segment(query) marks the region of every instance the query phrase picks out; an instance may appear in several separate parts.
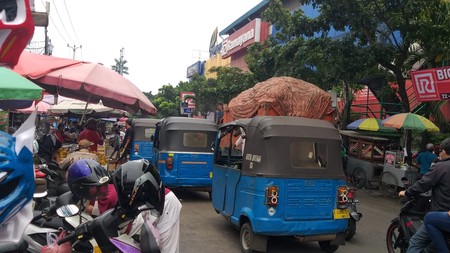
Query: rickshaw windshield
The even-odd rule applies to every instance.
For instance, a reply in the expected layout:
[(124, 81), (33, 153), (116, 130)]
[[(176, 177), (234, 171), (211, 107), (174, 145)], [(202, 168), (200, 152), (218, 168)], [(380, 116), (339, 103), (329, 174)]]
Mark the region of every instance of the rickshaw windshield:
[(183, 133), (183, 146), (185, 147), (202, 148), (206, 148), (208, 145), (208, 136), (206, 133), (194, 132), (187, 132)]
[(327, 147), (324, 143), (310, 142), (312, 141), (304, 142), (295, 142), (291, 143), (289, 148), (290, 150), (290, 160), (292, 168), (326, 168), (328, 163)]
[(134, 139), (137, 140), (148, 140), (153, 141), (154, 136), (155, 132), (155, 128), (153, 127), (138, 127), (136, 128), (135, 129), (135, 135)]

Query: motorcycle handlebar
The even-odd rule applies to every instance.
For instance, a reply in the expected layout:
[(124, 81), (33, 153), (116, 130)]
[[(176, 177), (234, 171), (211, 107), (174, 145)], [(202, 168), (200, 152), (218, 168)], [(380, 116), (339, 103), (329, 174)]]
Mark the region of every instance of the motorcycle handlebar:
[(73, 232), (67, 236), (66, 236), (62, 238), (57, 241), (57, 244), (60, 245), (77, 237), (76, 231)]

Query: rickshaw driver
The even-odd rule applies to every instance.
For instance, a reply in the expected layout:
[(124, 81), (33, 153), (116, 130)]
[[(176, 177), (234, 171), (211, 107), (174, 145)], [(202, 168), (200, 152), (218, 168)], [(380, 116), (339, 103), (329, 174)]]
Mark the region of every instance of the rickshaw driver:
[(244, 130), (240, 127), (235, 133), (234, 135), (236, 138), (239, 134), (239, 138), (238, 138), (233, 146), (233, 149), (237, 149), (236, 148), (241, 150), (242, 154), (244, 153), (245, 143), (246, 135)]

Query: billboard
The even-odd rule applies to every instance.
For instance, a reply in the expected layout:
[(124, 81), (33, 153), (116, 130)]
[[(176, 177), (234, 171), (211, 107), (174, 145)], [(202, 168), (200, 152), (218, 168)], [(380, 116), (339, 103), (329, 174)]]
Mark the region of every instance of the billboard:
[(450, 67), (448, 66), (446, 67), (414, 71), (411, 72), (411, 79), (415, 91), (417, 96), (417, 100), (421, 102), (431, 101), (444, 100), (450, 99)]
[(183, 115), (187, 115), (192, 114), (195, 108), (195, 100), (187, 97), (195, 97), (195, 93), (193, 92), (180, 92), (180, 97), (181, 101), (180, 108), (180, 113)]

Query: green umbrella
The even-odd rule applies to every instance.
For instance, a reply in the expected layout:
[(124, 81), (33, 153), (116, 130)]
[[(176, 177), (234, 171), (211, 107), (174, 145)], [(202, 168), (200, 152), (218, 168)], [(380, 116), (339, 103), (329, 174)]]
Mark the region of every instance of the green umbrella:
[(42, 88), (38, 86), (24, 77), (5, 67), (0, 67), (0, 100), (40, 100), (42, 97)]

